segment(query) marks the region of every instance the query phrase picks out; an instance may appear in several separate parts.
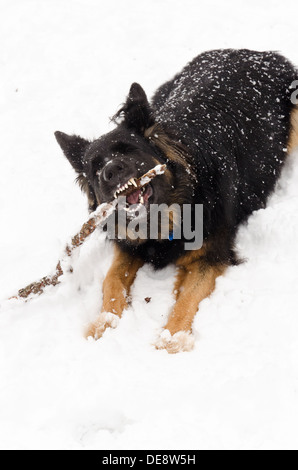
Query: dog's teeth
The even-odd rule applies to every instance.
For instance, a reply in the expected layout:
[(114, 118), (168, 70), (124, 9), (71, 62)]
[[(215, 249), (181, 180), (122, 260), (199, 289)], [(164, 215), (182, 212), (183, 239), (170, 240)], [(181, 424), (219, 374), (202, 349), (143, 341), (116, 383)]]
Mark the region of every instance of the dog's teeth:
[(140, 202), (143, 206), (144, 202), (144, 198), (145, 197), (141, 196), (140, 201)]
[(133, 185), (137, 188), (138, 186), (135, 180), (135, 179), (130, 180), (132, 181)]
[(133, 186), (132, 185), (131, 179), (128, 183), (129, 186)]
[(125, 184), (125, 188), (128, 189), (128, 184)]

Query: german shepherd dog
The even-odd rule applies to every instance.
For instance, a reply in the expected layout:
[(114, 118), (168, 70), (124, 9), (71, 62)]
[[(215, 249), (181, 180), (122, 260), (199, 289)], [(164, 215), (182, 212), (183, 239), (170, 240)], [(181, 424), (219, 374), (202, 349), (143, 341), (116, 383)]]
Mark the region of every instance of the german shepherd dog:
[(234, 245), (238, 227), (252, 212), (264, 207), (277, 182), (288, 153), (298, 145), (298, 109), (293, 102), (291, 86), (298, 77), (297, 69), (287, 60), (276, 52), (258, 52), (247, 50), (216, 50), (199, 55), (171, 80), (161, 86), (149, 103), (143, 88), (137, 82), (132, 85), (126, 102), (114, 118), (116, 125), (114, 130), (92, 142), (78, 136), (56, 132), (55, 136), (65, 155), (78, 174), (78, 182), (88, 198), (90, 211), (94, 211), (99, 204), (112, 201), (119, 188), (125, 188), (144, 173), (159, 164), (167, 164), (164, 175), (156, 177), (145, 190), (136, 189), (127, 195), (127, 208), (137, 203), (145, 208), (147, 215), (152, 204), (204, 205), (203, 247), (190, 251), (185, 251), (185, 240), (157, 239), (116, 239), (114, 260), (103, 284), (103, 310), (86, 335), (99, 339), (107, 327), (116, 327), (123, 311), (128, 305), (131, 288), (138, 271), (145, 263), (149, 263), (156, 269), (161, 269), (172, 263), (176, 265), (177, 275), (174, 289), (175, 303), (162, 333), (156, 343), (156, 347), (172, 353), (189, 350), (193, 347), (192, 324), (200, 303), (214, 291), (217, 277), (223, 274), (227, 267), (239, 264)]

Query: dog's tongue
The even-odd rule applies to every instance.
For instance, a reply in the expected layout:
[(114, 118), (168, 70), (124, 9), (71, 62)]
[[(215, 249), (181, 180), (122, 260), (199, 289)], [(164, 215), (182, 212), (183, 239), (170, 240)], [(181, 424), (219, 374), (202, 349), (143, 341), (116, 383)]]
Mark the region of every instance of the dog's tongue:
[(141, 190), (137, 190), (127, 196), (127, 202), (132, 205), (137, 204), (138, 204), (139, 200), (139, 197), (141, 193)]

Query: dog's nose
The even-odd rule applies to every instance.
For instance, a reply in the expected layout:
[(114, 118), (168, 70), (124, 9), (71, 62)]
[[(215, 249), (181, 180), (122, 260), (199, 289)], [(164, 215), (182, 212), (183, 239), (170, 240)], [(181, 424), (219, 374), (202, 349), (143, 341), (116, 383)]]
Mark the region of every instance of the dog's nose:
[(107, 163), (102, 172), (102, 176), (103, 180), (111, 184), (111, 185), (115, 185), (119, 183), (123, 183), (125, 179), (132, 175), (133, 169), (131, 163), (127, 162), (122, 159), (116, 159)]

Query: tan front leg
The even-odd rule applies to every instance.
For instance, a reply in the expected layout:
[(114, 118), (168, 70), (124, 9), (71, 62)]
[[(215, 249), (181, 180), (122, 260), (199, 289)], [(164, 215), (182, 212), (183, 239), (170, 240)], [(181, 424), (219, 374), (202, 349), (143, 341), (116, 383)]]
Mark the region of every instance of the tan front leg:
[(101, 337), (107, 327), (115, 328), (117, 326), (123, 311), (127, 306), (132, 285), (136, 277), (138, 271), (144, 263), (140, 259), (131, 257), (129, 254), (123, 252), (116, 246), (112, 265), (103, 283), (103, 303), (101, 313), (95, 322), (90, 325), (86, 337), (91, 336), (98, 340)]
[(192, 325), (195, 315), (198, 310), (200, 302), (210, 295), (214, 290), (217, 277), (223, 274), (225, 266), (210, 266), (204, 261), (200, 252), (193, 252), (178, 260), (177, 267), (178, 271), (174, 291), (176, 298), (176, 302), (170, 315), (167, 323), (156, 345), (157, 349), (165, 349), (170, 353), (175, 353), (192, 349), (193, 345), (193, 337), (191, 333)]

